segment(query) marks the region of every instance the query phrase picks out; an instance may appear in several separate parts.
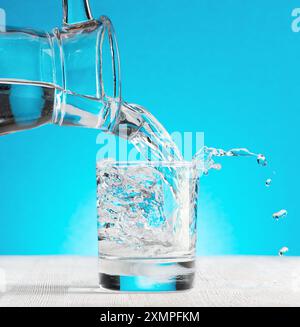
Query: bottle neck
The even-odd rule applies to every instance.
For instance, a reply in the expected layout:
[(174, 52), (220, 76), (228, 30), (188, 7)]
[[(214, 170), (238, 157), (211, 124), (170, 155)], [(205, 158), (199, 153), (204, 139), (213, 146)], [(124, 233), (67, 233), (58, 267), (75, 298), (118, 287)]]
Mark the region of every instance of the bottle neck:
[(63, 11), (64, 13), (63, 24), (68, 27), (69, 25), (78, 24), (92, 20), (93, 20), (88, 0), (63, 0)]

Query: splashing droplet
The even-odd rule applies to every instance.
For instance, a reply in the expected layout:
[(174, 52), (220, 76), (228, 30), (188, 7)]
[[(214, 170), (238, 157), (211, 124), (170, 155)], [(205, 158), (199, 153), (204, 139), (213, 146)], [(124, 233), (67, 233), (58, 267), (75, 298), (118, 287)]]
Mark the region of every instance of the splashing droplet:
[(257, 163), (262, 166), (267, 166), (267, 161), (265, 156), (261, 154), (260, 153), (257, 157)]
[(211, 169), (218, 170), (218, 171), (222, 169), (222, 165), (218, 163), (214, 163), (211, 167)]
[(273, 214), (273, 218), (276, 220), (278, 220), (282, 218), (285, 218), (287, 215), (288, 214), (287, 210), (283, 209)]
[(279, 256), (283, 256), (289, 251), (288, 247), (283, 247), (279, 250), (278, 254)]
[(270, 179), (267, 179), (265, 183), (266, 187), (270, 187), (270, 186), (272, 183), (272, 179), (268, 178)]
[(254, 153), (245, 148), (234, 148), (227, 151), (219, 148), (213, 148), (204, 146), (195, 154), (193, 158), (193, 162), (196, 163), (199, 170), (206, 175), (208, 174), (209, 170), (213, 169), (217, 170), (221, 170), (221, 165), (215, 162), (215, 158), (220, 157), (255, 157), (259, 165), (263, 166), (267, 166), (267, 161), (264, 155)]
[(235, 148), (237, 149), (232, 149), (226, 152), (225, 154), (228, 156), (235, 156), (239, 157), (246, 156), (248, 157), (256, 155), (247, 149), (245, 148)]

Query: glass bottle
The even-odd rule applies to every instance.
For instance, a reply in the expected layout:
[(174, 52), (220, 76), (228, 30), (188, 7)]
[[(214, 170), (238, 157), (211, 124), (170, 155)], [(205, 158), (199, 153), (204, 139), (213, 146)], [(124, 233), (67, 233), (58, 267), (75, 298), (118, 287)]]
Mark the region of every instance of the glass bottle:
[(49, 32), (42, 32), (30, 29), (21, 29), (1, 27), (0, 32), (0, 135), (28, 129), (51, 123), (55, 124), (96, 128), (106, 131), (113, 128), (115, 119), (121, 100), (121, 93), (120, 70), (118, 49), (113, 27), (109, 19), (105, 15), (96, 20), (92, 16), (88, 0), (63, 0), (63, 7), (64, 15), (62, 28), (56, 28)]

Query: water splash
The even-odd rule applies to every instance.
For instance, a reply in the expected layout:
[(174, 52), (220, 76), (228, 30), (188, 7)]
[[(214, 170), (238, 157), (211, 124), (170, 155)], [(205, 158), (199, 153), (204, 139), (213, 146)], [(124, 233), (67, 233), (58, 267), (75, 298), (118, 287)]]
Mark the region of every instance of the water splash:
[[(182, 162), (183, 158), (179, 150), (164, 127), (146, 110), (140, 106), (121, 102), (119, 106), (113, 121), (111, 121), (109, 129), (111, 133), (128, 139), (142, 155), (146, 160), (155, 161)], [(216, 158), (225, 157), (244, 157), (255, 158), (258, 165), (262, 167), (267, 167), (267, 160), (264, 155), (255, 153), (245, 148), (233, 148), (229, 150), (225, 150), (220, 148), (214, 148), (205, 146), (196, 153), (192, 159), (197, 171), (198, 177), (203, 173), (207, 175), (210, 170), (221, 170), (222, 166), (220, 163), (216, 162)], [(184, 204), (179, 200), (180, 196), (180, 178), (176, 174), (171, 164), (169, 168), (157, 168), (165, 180), (170, 186), (173, 196), (178, 199), (178, 203)], [(287, 211), (283, 209), (273, 214), (273, 218), (278, 220), (287, 216)], [(270, 186), (272, 182), (271, 177), (265, 181), (266, 188)], [(286, 253), (286, 248), (283, 248), (282, 255)]]
[[(141, 106), (129, 104), (124, 102), (120, 105), (119, 110), (111, 130), (112, 134), (117, 134), (122, 137), (126, 137), (136, 148), (143, 156), (146, 160), (165, 161), (183, 161), (182, 155), (166, 130), (150, 113)], [(196, 153), (193, 158), (193, 162), (199, 175), (203, 172), (206, 176), (210, 170), (221, 170), (222, 166), (220, 163), (216, 162), (216, 158), (223, 157), (249, 157), (255, 158), (258, 165), (263, 167), (267, 167), (267, 160), (264, 155), (255, 153), (245, 148), (233, 148), (227, 151), (220, 148), (214, 148), (205, 146)], [(173, 195), (176, 197), (180, 196), (179, 188), (180, 182), (174, 174), (172, 167), (161, 171), (162, 175), (168, 183), (171, 188)], [(278, 212), (273, 214), (273, 218), (278, 220), (287, 216), (287, 211), (283, 209)], [(270, 177), (265, 183), (266, 187), (270, 187), (272, 181)], [(287, 251), (283, 248), (282, 255)]]
[[(154, 256), (159, 254), (172, 255), (177, 251), (185, 251), (194, 247), (190, 245), (196, 243), (196, 230), (197, 186), (197, 180), (193, 180), (192, 176), (193, 166), (177, 163), (174, 176), (180, 184), (179, 188), (181, 192), (175, 199), (171, 193), (171, 188), (167, 187), (165, 178), (153, 163), (121, 164), (112, 160), (102, 160), (97, 163), (97, 203), (99, 240), (101, 244), (102, 252), (117, 255), (119, 251), (126, 251), (129, 258), (141, 254), (149, 256)], [(188, 230), (191, 235), (187, 238), (183, 237)]]
[(278, 221), (280, 219), (285, 218), (288, 214), (287, 210), (283, 209), (273, 214), (273, 218)]
[(278, 255), (280, 256), (284, 256), (289, 250), (289, 248), (287, 247), (283, 247), (279, 250)]
[(261, 154), (257, 154), (245, 148), (234, 148), (226, 151), (226, 150), (219, 148), (205, 147), (202, 148), (194, 155), (193, 160), (202, 172), (207, 175), (210, 170), (219, 170), (222, 168), (221, 164), (215, 162), (215, 158), (220, 157), (252, 157), (256, 158), (257, 162), (260, 166), (267, 166), (267, 161), (265, 156)]

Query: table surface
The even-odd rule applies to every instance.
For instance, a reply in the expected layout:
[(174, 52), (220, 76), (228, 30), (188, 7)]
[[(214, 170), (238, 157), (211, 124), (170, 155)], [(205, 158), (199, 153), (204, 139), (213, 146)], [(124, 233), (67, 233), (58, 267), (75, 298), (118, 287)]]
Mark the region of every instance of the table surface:
[(188, 292), (170, 293), (143, 293), (139, 294), (109, 293), (100, 290), (97, 284), (97, 258), (93, 257), (59, 256), (38, 256), (34, 257), (8, 256), (0, 256), (0, 307), (7, 306), (95, 306), (99, 307), (130, 306), (156, 306), (161, 307), (184, 306), (188, 307), (203, 306), (300, 306), (300, 258), (286, 257), (282, 258), (270, 257), (217, 257), (199, 258), (197, 265), (197, 281), (194, 289)]

